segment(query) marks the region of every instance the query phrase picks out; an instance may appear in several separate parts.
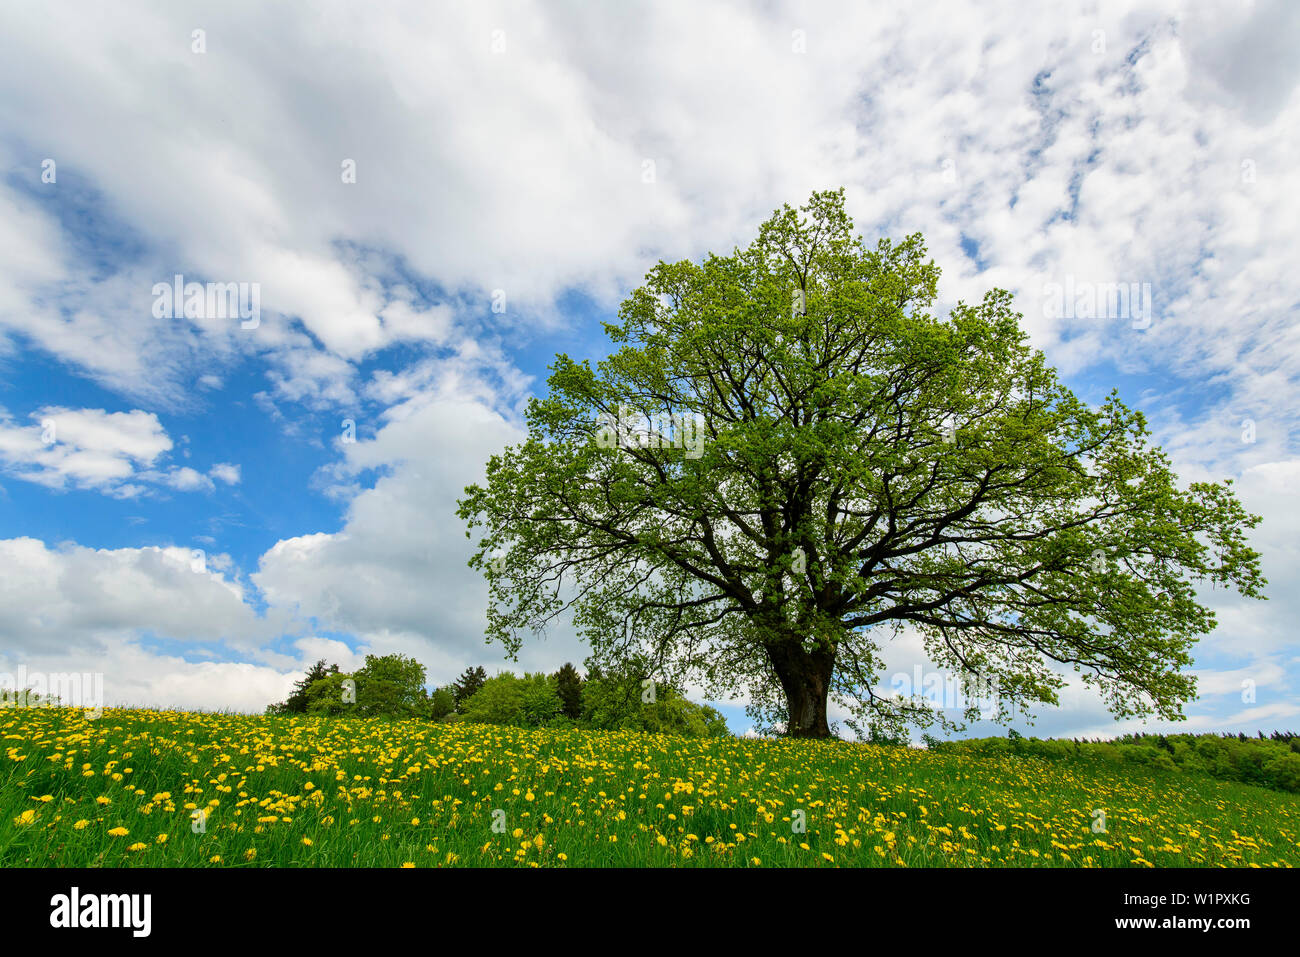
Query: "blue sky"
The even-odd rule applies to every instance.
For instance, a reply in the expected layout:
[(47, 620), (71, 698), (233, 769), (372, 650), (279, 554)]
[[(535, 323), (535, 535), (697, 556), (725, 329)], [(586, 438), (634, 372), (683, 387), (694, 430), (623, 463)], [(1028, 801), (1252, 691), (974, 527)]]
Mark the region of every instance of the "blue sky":
[[(109, 19), (90, 4), (0, 11), (8, 52), (0, 61), (0, 671), (103, 671), (109, 702), (260, 711), (321, 656), (351, 668), (367, 653), (410, 653), (441, 683), (471, 664), (505, 665), (482, 641), (486, 590), (472, 571), (454, 500), (491, 454), (521, 436), (521, 410), (556, 353), (599, 359), (606, 321), (654, 263), (745, 246), (772, 209), (839, 185), (866, 241), (921, 230), (941, 270), (941, 310), (996, 286), (1012, 290), (1031, 338), (1081, 397), (1097, 402), (1113, 388), (1141, 410), (1185, 480), (1233, 478), (1246, 505), (1265, 517), (1255, 537), (1271, 585), (1267, 604), (1207, 592), (1220, 626), (1197, 647), (1202, 698), (1188, 705), (1188, 730), (1300, 726), (1296, 485), (1300, 472), (1300, 280), (1292, 264), (1300, 220), (1300, 74), (1278, 36), (1300, 37), (1300, 17), (1286, 2), (1078, 4), (1048, 15), (1034, 7), (959, 5), (943, 18), (838, 5), (665, 3), (581, 9), (551, 4), (319, 6), (310, 15), (248, 3), (133, 6)], [(258, 285), (260, 320), (155, 315), (153, 286), (180, 273), (188, 281)], [(1053, 283), (1150, 285), (1153, 313), (1143, 328), (1126, 316), (1061, 319), (1043, 305)], [(1112, 734), (1138, 725), (1113, 722), (1096, 698), (1074, 693), (1035, 722), (1037, 734)], [(551, 670), (585, 653), (565, 627), (526, 647), (516, 668)], [(891, 675), (928, 662), (917, 635), (904, 635), (886, 651)], [(719, 702), (737, 732), (749, 727), (740, 702)]]

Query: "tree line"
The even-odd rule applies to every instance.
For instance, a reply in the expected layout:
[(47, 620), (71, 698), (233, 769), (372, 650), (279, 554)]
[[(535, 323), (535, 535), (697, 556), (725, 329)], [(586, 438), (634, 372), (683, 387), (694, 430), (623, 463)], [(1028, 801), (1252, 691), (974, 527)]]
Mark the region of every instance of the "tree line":
[(927, 747), (939, 750), (959, 750), (983, 754), (1017, 754), (1049, 760), (1077, 756), (1088, 756), (1117, 763), (1139, 764), (1158, 769), (1203, 774), (1221, 780), (1250, 784), (1290, 793), (1300, 793), (1300, 735), (1290, 731), (1276, 731), (1267, 736), (1261, 730), (1256, 738), (1243, 734), (1128, 734), (1110, 741), (1069, 739), (1040, 739), (1020, 736), (1013, 728), (1006, 738), (995, 737), (954, 741), (940, 741), (924, 734)]
[(366, 656), (363, 666), (350, 674), (323, 660), (315, 662), (285, 700), (268, 706), (268, 715), (314, 715), (426, 720), (439, 723), (470, 722), (532, 728), (580, 728), (602, 730), (631, 730), (699, 737), (720, 737), (729, 734), (724, 717), (714, 708), (688, 700), (680, 687), (648, 677), (638, 661), (611, 672), (590, 664), (585, 676), (570, 662), (553, 673), (527, 672), (519, 676), (507, 670), (490, 677), (482, 666), (469, 667), (454, 681), (428, 690), (425, 667), (413, 658), (398, 654)]

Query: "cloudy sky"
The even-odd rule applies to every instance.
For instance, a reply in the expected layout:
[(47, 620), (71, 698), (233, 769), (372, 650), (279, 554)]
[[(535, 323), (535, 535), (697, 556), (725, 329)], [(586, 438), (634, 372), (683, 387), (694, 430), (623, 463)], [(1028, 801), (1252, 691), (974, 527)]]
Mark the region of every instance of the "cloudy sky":
[[(482, 639), (486, 589), (474, 571), (454, 501), (491, 453), (520, 438), (522, 403), (542, 388), (551, 356), (601, 357), (601, 325), (653, 264), (746, 245), (775, 207), (839, 185), (866, 240), (922, 231), (939, 266), (944, 303), (1012, 289), (1032, 339), (1080, 396), (1095, 401), (1113, 388), (1144, 413), (1185, 480), (1233, 478), (1245, 505), (1265, 518), (1253, 536), (1270, 582), (1266, 604), (1206, 590), (1220, 626), (1197, 646), (1201, 699), (1188, 705), (1188, 729), (1300, 728), (1300, 514), (1294, 498), (1300, 476), (1300, 245), (1300, 6), (1290, 2), (917, 5), (898, 3), (220, 3), (4, 5), (0, 10), (0, 672), (103, 672), (106, 702), (260, 711), (320, 656), (350, 668), (367, 653), (411, 653), (440, 684), (471, 664), (506, 664)], [(177, 278), (243, 289), (245, 313), (189, 315), (159, 290)], [(1063, 316), (1053, 290), (1137, 283), (1151, 306)], [(1039, 735), (1122, 731), (1093, 698), (1073, 694), (1034, 724)], [(515, 667), (551, 669), (585, 654), (565, 632), (528, 646)], [(906, 635), (888, 653), (896, 673), (924, 662)], [(738, 732), (748, 725), (735, 701), (724, 709)]]

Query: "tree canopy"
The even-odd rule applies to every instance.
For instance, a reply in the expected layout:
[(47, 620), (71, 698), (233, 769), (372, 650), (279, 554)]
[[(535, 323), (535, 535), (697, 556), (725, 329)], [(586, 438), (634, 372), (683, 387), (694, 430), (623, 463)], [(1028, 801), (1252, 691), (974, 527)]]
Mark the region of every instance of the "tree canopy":
[(908, 627), (919, 634), (932, 661), (996, 694), (998, 719), (1037, 703), (1056, 704), (1070, 668), (1097, 689), (1114, 715), (1176, 718), (1195, 691), (1190, 648), (1215, 625), (1213, 613), (1197, 600), (1196, 585), (1209, 581), (1258, 598), (1264, 580), (1245, 533), (1260, 520), (1243, 509), (1227, 482), (1180, 484), (1140, 414), (1113, 393), (1094, 406), (1077, 399), (1029, 343), (1005, 289), (934, 316), (939, 272), (919, 235), (869, 246), (853, 232), (842, 190), (814, 193), (807, 206), (777, 210), (746, 249), (655, 266), (605, 329), (614, 351), (595, 365), (558, 355), (545, 394), (527, 405), (527, 439), (490, 458), (484, 483), (468, 486), (458, 514), (481, 533), (471, 561), (489, 580), (488, 637), (515, 655), (524, 641), (569, 611), (597, 666), (644, 659), (666, 682), (699, 684), (715, 701), (746, 689), (752, 715), (798, 736), (829, 736), (828, 701), (840, 704), (856, 731), (863, 720), (883, 730), (940, 717), (924, 701), (881, 693), (882, 645)]

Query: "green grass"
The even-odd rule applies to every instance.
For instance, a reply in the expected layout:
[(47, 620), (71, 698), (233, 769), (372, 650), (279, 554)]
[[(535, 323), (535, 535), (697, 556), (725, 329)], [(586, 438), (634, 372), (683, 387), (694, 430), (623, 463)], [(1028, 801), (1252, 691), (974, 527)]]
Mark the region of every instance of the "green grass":
[[(75, 709), (0, 709), (0, 865), (7, 866), (926, 866), (1292, 866), (1300, 862), (1300, 797), (1180, 771), (1121, 765), (1084, 756), (1047, 761), (1031, 756), (935, 752), (849, 743), (677, 738), (628, 732), (534, 731), (482, 725), (275, 717), (111, 709), (93, 721)], [(204, 807), (210, 811), (198, 833), (192, 816)]]

